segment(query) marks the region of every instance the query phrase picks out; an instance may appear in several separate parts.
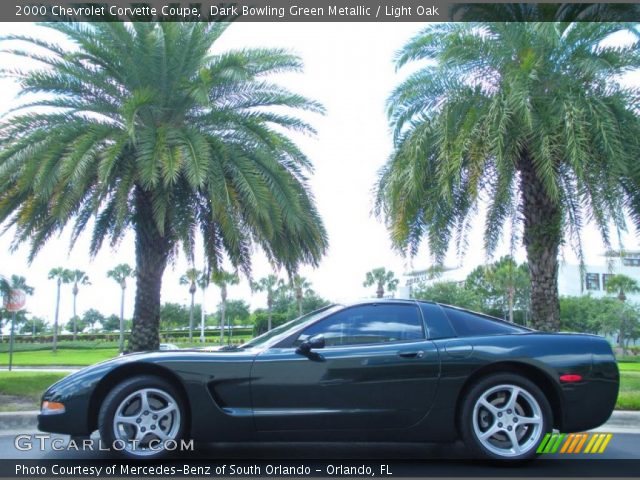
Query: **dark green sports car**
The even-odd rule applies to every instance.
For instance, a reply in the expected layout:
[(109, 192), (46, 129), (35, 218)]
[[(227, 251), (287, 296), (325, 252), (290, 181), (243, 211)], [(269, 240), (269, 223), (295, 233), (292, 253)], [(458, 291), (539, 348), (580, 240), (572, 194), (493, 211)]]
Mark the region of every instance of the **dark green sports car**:
[(50, 387), (44, 394), (38, 428), (47, 431), (86, 437), (98, 429), (103, 443), (120, 445), (119, 450), (132, 457), (152, 457), (163, 454), (168, 443), (189, 438), (199, 441), (345, 441), (452, 442), (461, 437), (473, 454), (484, 457), (516, 460), (532, 457), (545, 434), (555, 428), (565, 433), (598, 427), (610, 417), (618, 394), (619, 372), (609, 343), (594, 335), (541, 333), (491, 317), (448, 306), (428, 302), (389, 300), (330, 306), (287, 323), (243, 345), (215, 350), (185, 350), (130, 354), (80, 370)]

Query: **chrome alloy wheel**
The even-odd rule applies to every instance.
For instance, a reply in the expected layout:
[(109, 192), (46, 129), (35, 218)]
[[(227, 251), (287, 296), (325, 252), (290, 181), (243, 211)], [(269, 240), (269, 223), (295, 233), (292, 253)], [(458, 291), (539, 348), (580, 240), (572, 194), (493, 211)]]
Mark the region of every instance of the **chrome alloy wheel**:
[(473, 413), (473, 427), (475, 435), (484, 448), (496, 455), (502, 457), (518, 457), (528, 452), (537, 445), (543, 433), (543, 421), (542, 410), (538, 402), (532, 394), (522, 387), (511, 384), (505, 384), (492, 387), (487, 390), (479, 397), (474, 406)]
[(181, 420), (180, 410), (175, 399), (165, 391), (153, 388), (145, 388), (136, 391), (127, 396), (117, 407), (113, 420), (114, 439), (121, 445), (114, 446), (137, 456), (145, 456), (157, 454), (162, 448), (166, 441), (175, 441), (180, 430)]

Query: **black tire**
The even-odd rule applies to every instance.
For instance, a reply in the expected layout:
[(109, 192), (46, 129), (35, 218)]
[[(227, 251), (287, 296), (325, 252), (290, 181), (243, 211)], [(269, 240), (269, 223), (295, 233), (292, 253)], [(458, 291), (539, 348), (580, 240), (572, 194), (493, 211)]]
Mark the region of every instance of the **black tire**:
[[(523, 376), (509, 373), (503, 373), (486, 376), (477, 381), (467, 392), (463, 401), (459, 419), (459, 427), (462, 438), (470, 452), (477, 458), (513, 461), (527, 460), (535, 457), (537, 449), (545, 434), (552, 430), (552, 410), (546, 397), (538, 386)], [(514, 387), (521, 389), (516, 397), (518, 401), (516, 408), (507, 410), (507, 400), (512, 397), (509, 392), (516, 391), (505, 387)], [(482, 397), (488, 398), (492, 408), (491, 410), (480, 403)], [(518, 446), (514, 448), (512, 436), (522, 435), (517, 441)], [(537, 417), (541, 418), (539, 424), (528, 422)], [(489, 437), (483, 440), (479, 437), (484, 433)], [(499, 427), (495, 434), (490, 435), (490, 431)]]
[[(180, 394), (171, 383), (159, 377), (150, 375), (140, 375), (124, 381), (118, 384), (109, 392), (101, 406), (98, 418), (98, 425), (103, 448), (108, 448), (130, 458), (140, 458), (151, 459), (160, 457), (166, 454), (167, 450), (162, 447), (162, 442), (155, 432), (165, 433), (160, 425), (170, 425), (170, 438), (179, 444), (185, 434), (187, 418), (184, 403)], [(117, 433), (114, 426), (114, 420), (118, 409), (122, 408), (125, 401), (134, 412), (131, 416), (139, 418), (144, 426), (126, 423), (120, 424)], [(122, 437), (126, 431), (130, 431), (132, 437), (136, 433), (145, 435), (139, 445), (131, 445), (131, 448), (122, 448), (123, 444)], [(156, 419), (155, 412), (160, 412), (171, 404), (168, 399), (175, 401), (175, 409), (171, 413)], [(151, 407), (143, 412), (141, 401), (142, 394), (149, 399)], [(155, 445), (144, 447), (153, 440)], [(162, 406), (162, 400), (166, 401), (166, 407)], [(131, 401), (126, 400), (134, 396)], [(153, 409), (159, 406), (157, 410)]]

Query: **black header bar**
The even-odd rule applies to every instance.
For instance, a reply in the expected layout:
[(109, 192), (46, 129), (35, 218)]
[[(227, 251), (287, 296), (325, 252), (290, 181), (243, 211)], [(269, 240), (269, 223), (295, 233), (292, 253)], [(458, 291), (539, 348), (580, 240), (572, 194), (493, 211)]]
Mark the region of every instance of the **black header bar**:
[(0, 5), (0, 21), (32, 22), (37, 21), (224, 21), (277, 22), (432, 22), (455, 21), (624, 21), (635, 22), (640, 21), (640, 3), (518, 3), (496, 2), (457, 3), (450, 0), (250, 0), (227, 2), (216, 1), (200, 2), (177, 0), (149, 0), (142, 2), (115, 0), (104, 2), (82, 2), (63, 0), (41, 0), (37, 1), (11, 0), (1, 0)]

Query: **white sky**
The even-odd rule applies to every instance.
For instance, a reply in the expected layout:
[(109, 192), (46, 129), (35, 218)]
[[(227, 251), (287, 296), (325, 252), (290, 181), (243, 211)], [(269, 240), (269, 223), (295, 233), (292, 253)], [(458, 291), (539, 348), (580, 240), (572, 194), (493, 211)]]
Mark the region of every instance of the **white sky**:
[[(430, 264), (426, 248), (412, 263), (392, 251), (384, 225), (372, 216), (373, 200), (372, 190), (379, 170), (390, 153), (392, 143), (384, 108), (386, 97), (404, 75), (395, 71), (392, 59), (394, 53), (424, 25), (415, 23), (238, 23), (231, 26), (216, 44), (216, 50), (247, 47), (287, 47), (302, 57), (305, 65), (304, 73), (280, 77), (281, 84), (322, 102), (327, 110), (327, 115), (311, 119), (318, 132), (317, 138), (294, 137), (316, 166), (311, 186), (329, 235), (330, 250), (317, 269), (303, 268), (301, 273), (309, 279), (318, 293), (332, 301), (341, 301), (373, 295), (373, 290), (362, 287), (366, 271), (381, 266), (394, 270), (398, 276), (413, 267), (424, 268)], [(114, 252), (107, 245), (94, 260), (88, 256), (89, 232), (81, 238), (72, 252), (68, 252), (68, 231), (46, 246), (30, 266), (27, 262), (28, 248), (24, 246), (14, 253), (8, 252), (13, 231), (0, 236), (0, 273), (24, 275), (37, 292), (28, 299), (27, 310), (52, 322), (55, 303), (55, 283), (46, 279), (50, 269), (59, 266), (87, 271), (93, 285), (81, 288), (78, 298), (78, 314), (94, 307), (106, 315), (119, 313), (119, 285), (106, 277), (106, 271), (121, 262), (135, 266), (133, 238), (130, 234)], [(162, 300), (187, 304), (188, 288), (179, 285), (178, 279), (189, 266), (182, 254), (174, 265), (168, 267), (163, 278)], [(469, 239), (470, 249), (462, 261), (452, 252), (447, 263), (455, 267), (462, 262), (468, 271), (486, 260), (479, 246), (483, 243), (480, 217)], [(595, 229), (589, 225), (583, 234), (588, 263), (595, 261), (604, 249)], [(252, 294), (244, 278), (239, 286), (230, 287), (229, 297), (246, 299), (254, 308), (265, 306), (265, 294)], [(17, 86), (10, 80), (0, 79), (0, 113), (16, 103)], [(72, 303), (71, 286), (63, 286), (60, 319), (64, 324), (71, 316)], [(4, 33), (25, 33), (42, 35), (43, 30), (29, 24), (5, 24), (1, 25)], [(272, 272), (261, 253), (254, 254), (254, 277), (258, 278)], [(213, 311), (219, 299), (218, 289), (211, 285), (205, 303), (206, 311)], [(132, 280), (126, 296), (125, 316), (132, 317), (134, 289)], [(0, 68), (21, 66), (15, 58), (0, 54)], [(637, 236), (632, 232), (623, 238), (626, 249), (638, 249)], [(563, 254), (568, 262), (576, 261), (567, 249)], [(508, 251), (504, 245), (495, 255), (504, 255)], [(520, 248), (516, 256), (523, 261), (524, 253)]]

